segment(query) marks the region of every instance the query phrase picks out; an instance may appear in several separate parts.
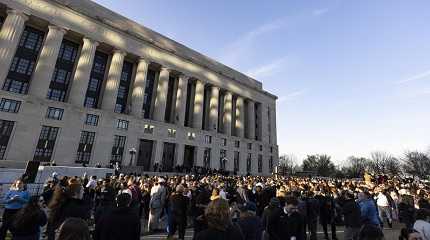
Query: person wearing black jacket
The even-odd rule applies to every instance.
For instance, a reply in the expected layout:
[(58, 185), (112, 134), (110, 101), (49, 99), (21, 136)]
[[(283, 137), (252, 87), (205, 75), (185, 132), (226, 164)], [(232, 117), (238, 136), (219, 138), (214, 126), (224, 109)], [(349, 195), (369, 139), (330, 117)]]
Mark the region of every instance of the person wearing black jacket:
[(306, 209), (306, 224), (308, 228), (310, 236), (310, 240), (316, 240), (317, 238), (317, 230), (319, 211), (319, 204), (318, 200), (315, 199), (315, 196), (313, 191), (307, 191), (307, 196), (304, 201), (305, 201)]
[(357, 202), (355, 202), (353, 193), (346, 190), (343, 194), (343, 200), (344, 198), (342, 209), (342, 213), (344, 216), (345, 231), (344, 235), (344, 239), (347, 240), (357, 240), (361, 226), (361, 214), (360, 207)]
[(320, 194), (316, 196), (316, 199), (318, 199), (320, 207), (320, 224), (322, 225), (325, 239), (329, 239), (327, 226), (331, 224), (331, 228), (332, 240), (337, 240), (336, 233), (336, 226), (334, 222), (335, 214), (335, 202), (328, 189), (324, 189)]
[(141, 228), (140, 219), (135, 209), (130, 207), (131, 202), (132, 200), (130, 194), (126, 193), (122, 193), (116, 197), (116, 208), (105, 214), (104, 214), (96, 224), (94, 236), (94, 240), (139, 240)]
[(66, 186), (58, 184), (55, 189), (53, 199), (49, 205), (50, 211), (48, 219), (47, 234), (48, 232), (48, 240), (55, 240), (55, 231), (66, 219), (71, 217), (80, 218), (87, 221), (90, 217), (90, 206), (85, 203), (82, 199), (84, 190), (79, 180), (75, 178), (70, 178)]
[(298, 206), (298, 198), (291, 196), (286, 198), (286, 205), (284, 208), (284, 212), (281, 214), (279, 222), (278, 236), (282, 236), (282, 239), (287, 239), (304, 240), (306, 239), (304, 230), (305, 226), (305, 222), (304, 217), (300, 214)]
[(168, 238), (172, 238), (178, 228), (179, 239), (185, 239), (185, 233), (187, 221), (187, 211), (189, 199), (183, 195), (184, 191), (184, 187), (182, 185), (178, 185), (175, 192), (170, 196), (169, 200), (170, 208), (169, 229)]
[(29, 201), (27, 205), (22, 209), (18, 211), (12, 224), (11, 231), (13, 236), (12, 240), (38, 240), (40, 237), (40, 228), (47, 223), (47, 217), (45, 213), (41, 208), (39, 204), (39, 196), (32, 196)]
[(280, 207), (280, 203), (278, 198), (275, 197), (270, 200), (269, 204), (264, 210), (262, 216), (262, 221), (263, 229), (265, 232), (264, 236), (269, 236), (267, 237), (271, 240), (279, 240), (283, 238), (279, 234), (279, 221), (282, 213), (282, 209)]
[(241, 229), (245, 239), (248, 240), (260, 240), (261, 238), (263, 229), (262, 224), (260, 218), (256, 216), (256, 208), (255, 203), (249, 201), (239, 206), (240, 212), (240, 216), (238, 221), (237, 222)]

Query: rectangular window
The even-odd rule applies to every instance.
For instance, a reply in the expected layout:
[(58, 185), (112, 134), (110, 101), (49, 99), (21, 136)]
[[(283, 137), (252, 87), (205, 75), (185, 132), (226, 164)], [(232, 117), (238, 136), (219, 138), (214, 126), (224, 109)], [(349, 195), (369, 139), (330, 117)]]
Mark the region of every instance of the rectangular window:
[(49, 107), (48, 108), (46, 114), (46, 118), (51, 119), (58, 120), (62, 120), (64, 110), (59, 108)]
[(111, 160), (110, 162), (114, 164), (118, 162), (119, 163), (121, 163), (123, 159), (124, 148), (126, 140), (126, 136), (122, 136), (116, 135), (114, 137), (114, 143), (112, 149), (111, 156)]
[(87, 164), (90, 162), (92, 149), (94, 142), (95, 136), (95, 132), (82, 131), (78, 147), (75, 163), (83, 163)]
[(168, 136), (174, 138), (176, 137), (176, 129), (168, 129)]
[(262, 171), (263, 165), (262, 156), (260, 153), (258, 156), (258, 172), (261, 173)]
[(226, 154), (226, 150), (222, 149), (220, 151), (220, 169), (222, 170), (226, 170), (226, 165), (227, 161)]
[(48, 99), (56, 101), (64, 102), (74, 67), (79, 45), (73, 42), (64, 39), (61, 44), (55, 67), (50, 84), (48, 91), (47, 98)]
[(118, 113), (125, 113), (127, 105), (127, 101), (130, 84), (132, 75), (133, 65), (132, 63), (125, 61), (124, 62), (120, 79), (116, 103), (114, 111)]
[(97, 51), (95, 54), (94, 61), (92, 69), (90, 76), (90, 80), (88, 85), (84, 102), (84, 106), (90, 108), (97, 108), (100, 92), (102, 83), (104, 79), (105, 72), (107, 61), (108, 56), (105, 54)]
[(269, 168), (270, 172), (273, 172), (273, 166), (274, 168), (273, 160), (273, 156), (270, 156), (269, 163)]
[(208, 135), (205, 135), (205, 136), (204, 140), (206, 144), (211, 144), (212, 142), (212, 136)]
[(226, 138), (222, 138), (222, 144), (223, 146), (227, 146), (227, 139)]
[(0, 120), (0, 160), (3, 160), (5, 157), (6, 151), (14, 125), (14, 121)]
[(263, 145), (259, 145), (259, 150), (262, 151), (263, 151)]
[(273, 147), (270, 147), (270, 153), (273, 153)]
[(58, 127), (42, 126), (42, 127), (39, 138), (34, 156), (34, 161), (46, 162), (50, 162), (58, 133), (59, 129)]
[(208, 168), (208, 169), (210, 168), (211, 156), (211, 149), (209, 148), (205, 148), (204, 152), (203, 165), (204, 168)]
[(247, 146), (248, 150), (252, 150), (252, 143), (248, 143)]
[(235, 147), (238, 148), (240, 147), (240, 141), (235, 141)]
[(117, 122), (117, 129), (127, 130), (129, 125), (129, 121), (120, 119), (118, 119)]
[(252, 154), (250, 153), (248, 153), (247, 160), (247, 172), (250, 173), (252, 169)]
[(234, 153), (234, 171), (237, 172), (239, 171), (239, 166), (240, 156), (240, 152), (236, 151)]
[(28, 26), (26, 26), (21, 36), (19, 44), (13, 59), (3, 86), (3, 90), (16, 93), (23, 94), (27, 94), (30, 80), (35, 66), (36, 61), (40, 51), (44, 36), (44, 32), (38, 30)]
[(21, 101), (14, 100), (10, 99), (2, 98), (0, 104), (0, 111), (13, 113), (17, 113), (19, 110), (21, 103)]
[(96, 126), (98, 125), (99, 117), (98, 115), (92, 114), (87, 114), (86, 117), (85, 124), (87, 125)]
[(145, 88), (144, 98), (142, 112), (145, 119), (149, 119), (150, 117), (151, 106), (153, 93), (154, 91), (154, 85), (156, 80), (157, 74), (157, 72), (151, 69), (149, 69), (147, 75), (146, 83)]

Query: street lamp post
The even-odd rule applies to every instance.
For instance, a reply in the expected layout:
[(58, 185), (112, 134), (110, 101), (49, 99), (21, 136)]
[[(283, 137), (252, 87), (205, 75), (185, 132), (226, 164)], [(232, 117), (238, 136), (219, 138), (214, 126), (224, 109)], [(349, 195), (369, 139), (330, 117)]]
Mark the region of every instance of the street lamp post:
[(137, 151), (135, 151), (137, 150), (133, 147), (129, 149), (130, 157), (130, 161), (129, 166), (132, 166), (133, 164), (134, 155), (135, 155)]

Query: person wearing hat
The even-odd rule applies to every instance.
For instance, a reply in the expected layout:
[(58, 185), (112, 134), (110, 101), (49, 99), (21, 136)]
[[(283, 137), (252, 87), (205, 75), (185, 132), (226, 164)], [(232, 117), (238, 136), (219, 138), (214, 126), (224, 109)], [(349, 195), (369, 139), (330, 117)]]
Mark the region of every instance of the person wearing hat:
[(151, 188), (149, 208), (150, 208), (149, 213), (149, 217), (148, 226), (149, 232), (151, 232), (159, 230), (159, 222), (165, 203), (167, 192), (167, 191), (164, 185), (165, 185), (165, 179), (161, 177), (159, 178), (158, 179), (158, 183), (157, 183)]
[(263, 234), (263, 240), (269, 239), (272, 240), (276, 240), (281, 239), (281, 236), (279, 236), (278, 231), (279, 227), (278, 225), (280, 218), (282, 214), (282, 210), (280, 207), (280, 202), (278, 198), (274, 197), (272, 197), (268, 205), (264, 209), (262, 216)]
[(238, 219), (237, 223), (240, 227), (244, 236), (244, 239), (251, 240), (260, 240), (262, 235), (263, 228), (262, 224), (260, 220), (261, 219), (256, 216), (256, 211), (257, 209), (255, 203), (248, 201), (243, 204), (239, 206), (240, 214), (239, 221)]
[(184, 194), (185, 189), (183, 185), (181, 184), (176, 187), (176, 191), (171, 195), (169, 199), (170, 215), (169, 222), (169, 226), (168, 239), (172, 239), (177, 229), (179, 234), (179, 239), (185, 239), (185, 234), (187, 219), (187, 212), (189, 200)]

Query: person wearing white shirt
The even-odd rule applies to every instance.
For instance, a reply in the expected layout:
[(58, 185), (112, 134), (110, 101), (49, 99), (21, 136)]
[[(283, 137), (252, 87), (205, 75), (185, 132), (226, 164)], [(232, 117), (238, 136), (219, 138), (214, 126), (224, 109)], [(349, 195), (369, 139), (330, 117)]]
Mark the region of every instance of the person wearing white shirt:
[(422, 238), (422, 240), (430, 240), (430, 225), (429, 220), (430, 214), (429, 210), (425, 209), (419, 209), (417, 212), (416, 216), (416, 220), (413, 226), (414, 229), (419, 232)]
[(392, 228), (392, 222), (391, 209), (391, 205), (387, 194), (385, 190), (379, 193), (376, 198), (377, 205), (379, 214), (379, 218), (383, 221), (384, 214), (387, 219), (389, 227)]

